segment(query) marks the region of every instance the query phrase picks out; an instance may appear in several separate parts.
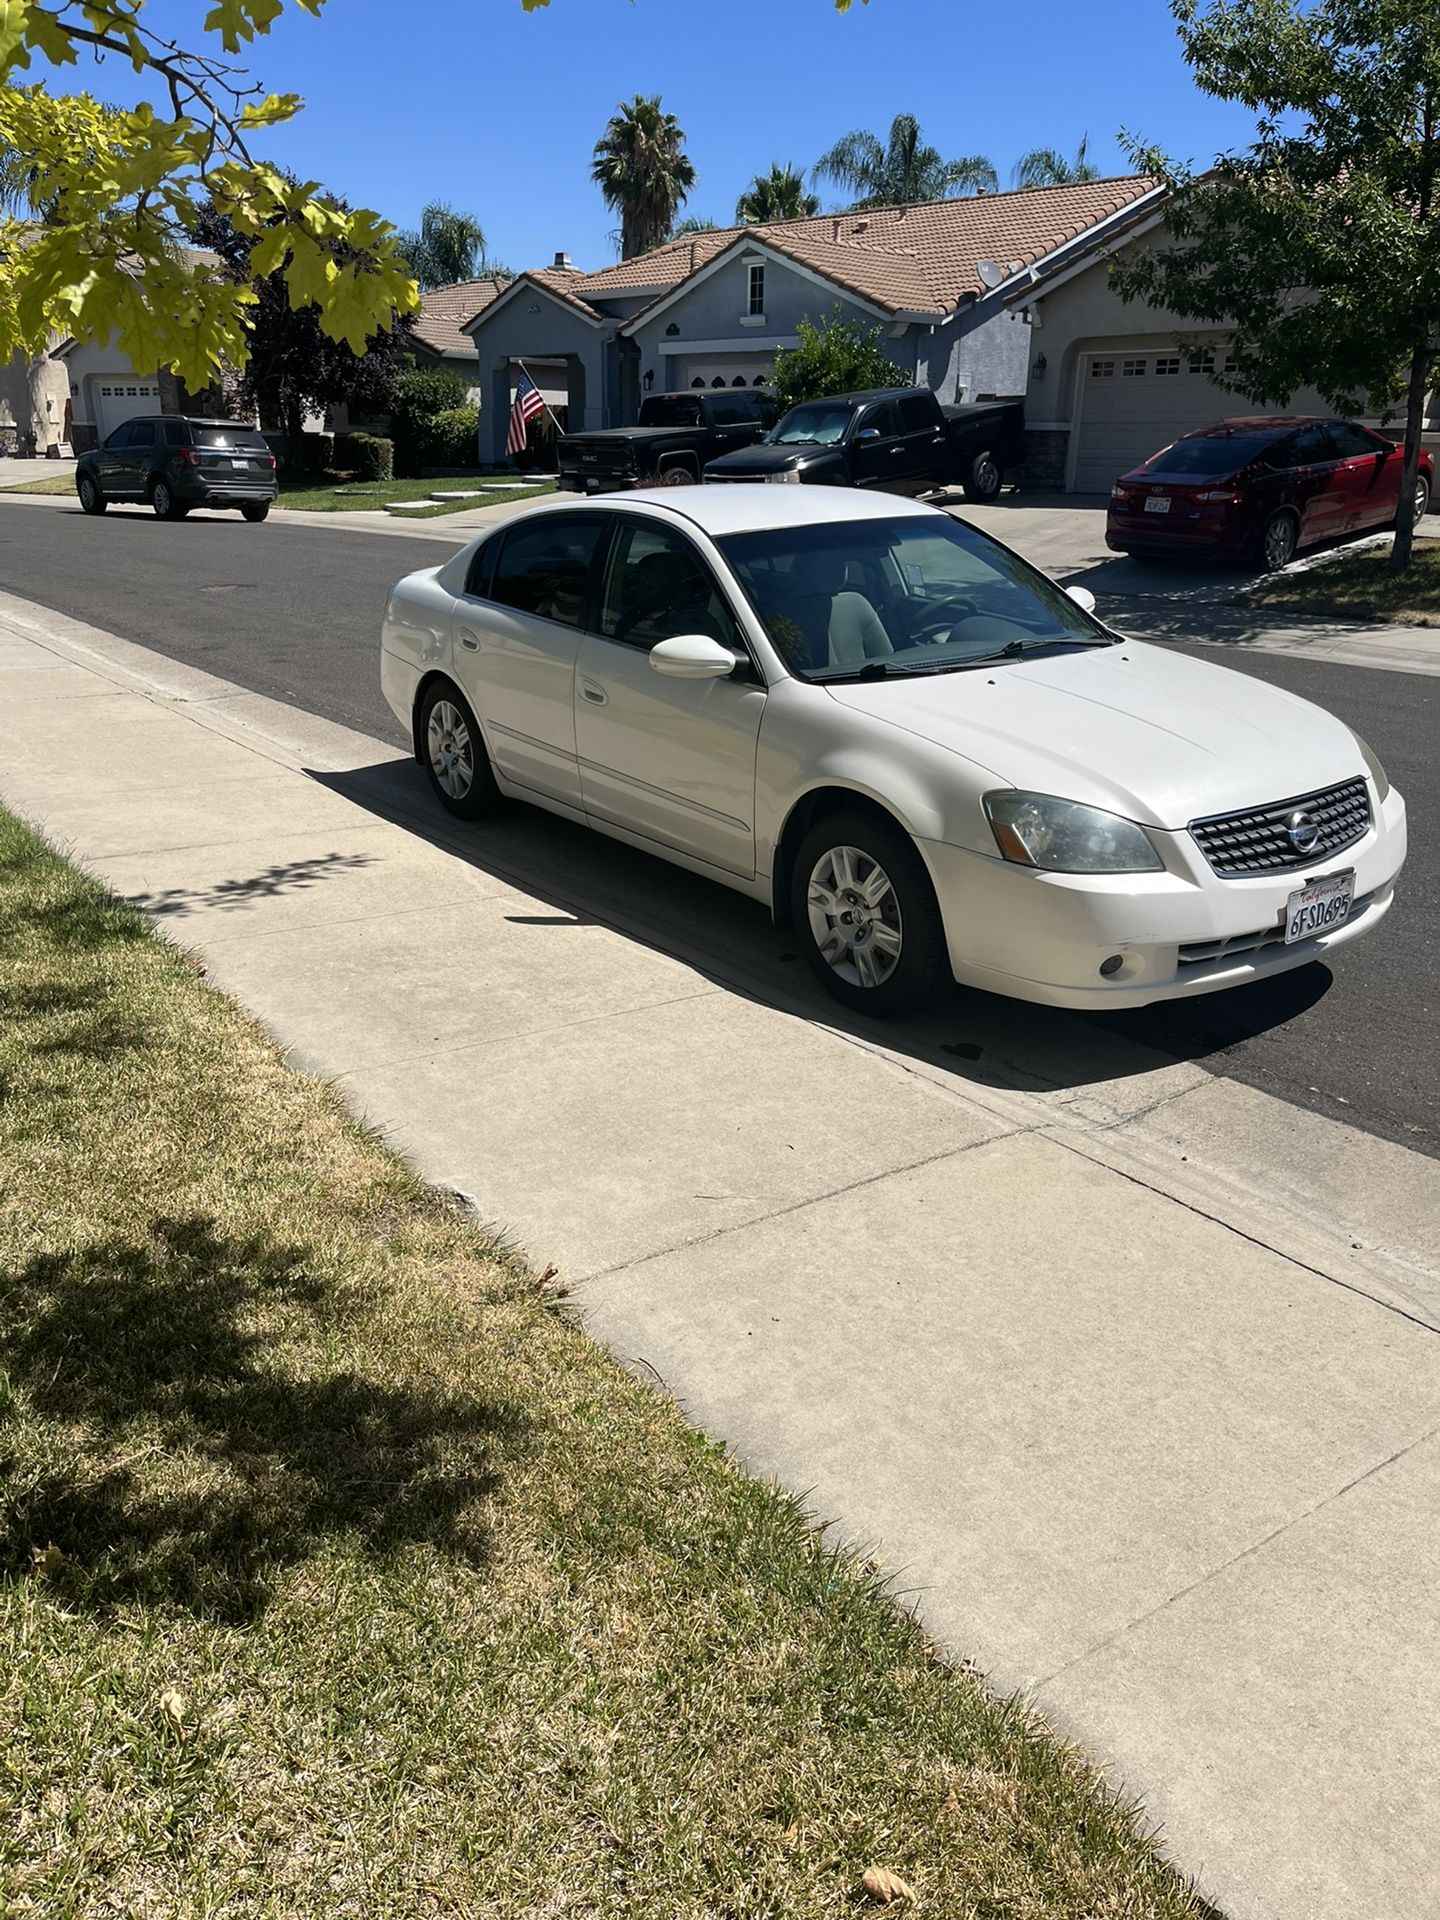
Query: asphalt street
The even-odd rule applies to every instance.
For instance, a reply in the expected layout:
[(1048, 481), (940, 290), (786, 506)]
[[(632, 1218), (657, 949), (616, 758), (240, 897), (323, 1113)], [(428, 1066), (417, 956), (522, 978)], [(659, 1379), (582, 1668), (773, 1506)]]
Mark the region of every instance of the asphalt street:
[[(1440, 711), (1440, 679), (1197, 645), (1196, 655), (1289, 688), (1339, 713), (1375, 746), (1410, 807), (1411, 855), (1398, 902), (1382, 930), (1321, 965), (1264, 986), (1091, 1021), (1065, 1015), (1168, 1057), (1179, 1057), (1428, 1153), (1440, 1156), (1440, 995), (1434, 958), (1435, 929), (1440, 922), (1440, 766), (1433, 748)], [(226, 515), (162, 524), (147, 513), (114, 513), (98, 519), (16, 503), (0, 506), (0, 588), (397, 746), (407, 742), (377, 689), (376, 646), (385, 594), (398, 574), (447, 559), (455, 543), (247, 523)], [(984, 1052), (989, 1035), (1014, 1028), (1014, 1012), (980, 995), (964, 995), (954, 1011), (966, 1034), (956, 1053)], [(716, 914), (748, 912), (743, 903), (715, 889)]]

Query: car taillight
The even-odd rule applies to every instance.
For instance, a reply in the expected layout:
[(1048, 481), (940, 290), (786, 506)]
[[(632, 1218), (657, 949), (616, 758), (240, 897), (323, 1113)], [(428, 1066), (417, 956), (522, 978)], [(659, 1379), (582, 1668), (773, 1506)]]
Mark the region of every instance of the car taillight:
[(1201, 491), (1196, 497), (1202, 502), (1233, 504), (1239, 504), (1244, 496), (1232, 488)]
[(187, 447), (180, 450), (180, 461), (188, 467), (199, 467), (202, 462), (202, 455), (199, 449)]
[(1129, 490), (1117, 483), (1112, 488), (1110, 497), (1113, 501), (1124, 502), (1130, 497)]
[(274, 470), (276, 466), (276, 457), (272, 452), (268, 457), (268, 465), (271, 470)]

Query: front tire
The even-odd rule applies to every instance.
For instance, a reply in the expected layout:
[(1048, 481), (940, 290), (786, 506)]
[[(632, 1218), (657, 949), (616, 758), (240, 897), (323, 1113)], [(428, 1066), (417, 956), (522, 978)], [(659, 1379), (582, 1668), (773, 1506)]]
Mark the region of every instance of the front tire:
[(106, 511), (108, 504), (92, 477), (88, 474), (82, 474), (77, 481), (77, 494), (82, 512), (88, 515), (100, 515)]
[(985, 449), (974, 455), (963, 481), (963, 488), (966, 498), (978, 502), (992, 502), (999, 496), (1003, 482), (1003, 474), (998, 459), (992, 450)]
[(790, 884), (791, 911), (799, 945), (811, 970), (834, 997), (853, 1010), (883, 1018), (913, 1009), (934, 998), (951, 977), (943, 922), (927, 868), (911, 837), (878, 813), (844, 810), (826, 815), (807, 831), (797, 851)]
[(1282, 510), (1272, 515), (1262, 532), (1259, 545), (1259, 559), (1262, 569), (1267, 572), (1281, 571), (1294, 557), (1298, 543), (1299, 528), (1294, 512)]
[(244, 520), (252, 524), (262, 522), (267, 518), (270, 507), (270, 502), (259, 502), (242, 505), (241, 512)]
[(173, 521), (183, 519), (189, 509), (177, 501), (168, 483), (162, 479), (155, 481), (152, 491), (151, 502), (155, 515), (162, 520)]
[(1417, 530), (1429, 510), (1430, 500), (1430, 485), (1422, 476), (1417, 479), (1414, 512), (1414, 526)]
[(420, 749), (433, 792), (444, 808), (457, 818), (474, 821), (492, 812), (499, 796), (478, 725), (468, 703), (453, 682), (438, 681), (428, 689), (420, 706), (417, 734)]

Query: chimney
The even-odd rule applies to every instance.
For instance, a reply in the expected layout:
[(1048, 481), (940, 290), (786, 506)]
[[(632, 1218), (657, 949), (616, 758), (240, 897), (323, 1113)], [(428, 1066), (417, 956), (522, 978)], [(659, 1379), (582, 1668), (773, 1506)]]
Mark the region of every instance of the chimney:
[(573, 271), (571, 259), (567, 251), (557, 251), (554, 256), (553, 269), (565, 271)]

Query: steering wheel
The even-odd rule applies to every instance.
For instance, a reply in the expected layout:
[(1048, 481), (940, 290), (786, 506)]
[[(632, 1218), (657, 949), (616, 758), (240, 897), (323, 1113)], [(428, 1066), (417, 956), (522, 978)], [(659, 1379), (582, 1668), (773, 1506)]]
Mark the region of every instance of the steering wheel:
[(914, 646), (944, 644), (950, 637), (952, 628), (959, 619), (975, 615), (977, 609), (973, 601), (958, 592), (924, 604), (908, 636), (907, 645)]

